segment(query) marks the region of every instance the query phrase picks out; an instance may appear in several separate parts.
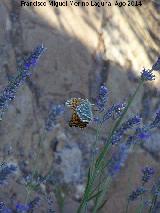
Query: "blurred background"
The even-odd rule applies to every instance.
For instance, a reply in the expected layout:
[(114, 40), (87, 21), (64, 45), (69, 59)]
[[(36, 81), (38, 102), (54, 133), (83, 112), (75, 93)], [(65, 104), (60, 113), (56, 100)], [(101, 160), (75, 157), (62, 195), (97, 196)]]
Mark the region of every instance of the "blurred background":
[[(160, 1), (142, 0), (142, 6), (137, 7), (133, 6), (118, 7), (114, 5), (115, 1), (111, 1), (113, 5), (109, 7), (83, 7), (79, 6), (55, 7), (49, 6), (48, 0), (46, 7), (20, 7), (20, 0), (0, 0), (0, 92), (7, 85), (9, 78), (15, 75), (19, 63), (38, 45), (43, 43), (47, 50), (42, 56), (35, 69), (31, 78), (18, 90), (15, 101), (11, 103), (8, 110), (0, 124), (0, 161), (13, 162), (20, 168), (17, 174), (8, 185), (0, 190), (0, 200), (6, 202), (8, 206), (14, 208), (15, 200), (24, 203), (26, 198), (26, 191), (21, 181), (21, 177), (29, 174), (35, 165), (41, 175), (46, 175), (50, 173), (49, 183), (41, 185), (41, 190), (52, 196), (56, 212), (75, 213), (78, 206), (85, 186), (86, 174), (90, 161), (90, 152), (95, 139), (96, 129), (95, 125), (89, 125), (86, 129), (72, 128), (68, 126), (69, 115), (67, 110), (63, 119), (59, 119), (53, 130), (48, 133), (43, 143), (43, 148), (40, 154), (40, 159), (36, 160), (36, 155), (39, 151), (38, 141), (43, 139), (44, 126), (51, 104), (62, 104), (71, 97), (87, 98), (93, 103), (98, 92), (100, 85), (104, 84), (109, 90), (108, 108), (111, 104), (127, 99), (129, 95), (133, 93), (138, 84), (138, 78), (143, 67), (149, 69), (160, 54)], [(153, 166), (159, 173), (160, 149), (160, 131), (156, 130), (152, 136), (135, 152), (130, 153), (128, 160), (112, 184), (108, 201), (103, 211), (109, 213), (124, 212), (127, 196), (129, 192), (129, 181), (132, 189), (140, 184), (141, 170), (146, 165)], [(130, 115), (140, 112), (145, 123), (152, 120), (160, 104), (160, 73), (156, 73), (156, 80), (145, 84), (137, 96), (129, 112)], [(106, 122), (100, 138), (100, 145), (105, 141), (110, 124)], [(42, 199), (41, 207), (34, 212), (47, 212), (45, 200)], [(32, 192), (30, 198), (34, 197), (38, 192)]]

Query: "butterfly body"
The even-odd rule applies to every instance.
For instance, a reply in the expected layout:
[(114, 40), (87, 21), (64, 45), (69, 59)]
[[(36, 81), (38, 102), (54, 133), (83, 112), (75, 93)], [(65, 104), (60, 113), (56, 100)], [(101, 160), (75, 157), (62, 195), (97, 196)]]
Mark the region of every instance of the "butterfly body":
[(75, 110), (78, 105), (80, 104), (81, 100), (81, 98), (71, 98), (71, 99), (66, 101), (66, 106), (70, 107), (71, 109)]

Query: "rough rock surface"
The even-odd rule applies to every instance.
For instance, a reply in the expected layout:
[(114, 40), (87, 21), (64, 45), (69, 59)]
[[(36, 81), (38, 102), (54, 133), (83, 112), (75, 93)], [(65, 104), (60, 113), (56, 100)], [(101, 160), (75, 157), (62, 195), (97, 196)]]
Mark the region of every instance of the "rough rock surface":
[[(43, 176), (47, 174), (49, 170), (53, 171), (52, 181), (56, 183), (67, 184), (69, 188), (69, 192), (70, 196), (66, 196), (65, 205), (66, 212), (74, 212), (78, 205), (78, 201), (84, 188), (85, 175), (89, 164), (89, 158), (92, 146), (95, 139), (95, 126), (89, 126), (88, 129), (81, 130), (68, 128), (68, 117), (59, 121), (59, 123), (52, 132), (48, 133), (45, 139), (43, 138), (44, 130), (44, 122), (47, 117), (50, 103), (58, 104), (63, 103), (68, 99), (72, 97), (88, 97), (92, 102), (96, 96), (99, 86), (103, 83), (109, 88), (110, 94), (108, 105), (121, 101), (133, 93), (137, 85), (137, 79), (143, 66), (149, 69), (160, 52), (160, 41), (158, 38), (159, 32), (160, 14), (156, 6), (151, 2), (143, 1), (143, 6), (138, 8), (127, 7), (123, 8), (119, 8), (115, 6), (103, 8), (85, 7), (66, 7), (60, 8), (48, 7), (20, 7), (20, 0), (2, 0), (0, 3), (0, 57), (1, 61), (0, 66), (0, 89), (2, 90), (7, 84), (10, 77), (15, 74), (19, 62), (36, 47), (39, 43), (43, 42), (47, 50), (42, 57), (33, 73), (32, 77), (18, 90), (15, 101), (11, 103), (0, 125), (0, 135), (1, 139), (0, 150), (0, 160), (15, 161), (20, 167), (19, 173), (24, 174), (32, 170), (34, 163)], [(160, 104), (159, 96), (160, 92), (160, 75), (156, 74), (156, 80), (152, 83), (148, 83), (142, 88), (131, 107), (129, 114), (142, 113), (144, 120), (150, 121), (153, 118), (153, 114)], [(128, 192), (126, 187), (124, 187), (129, 175), (129, 163), (133, 164), (130, 159), (117, 179), (111, 194), (109, 205), (106, 205), (104, 212), (116, 212), (115, 207), (122, 212), (125, 200), (121, 202), (120, 197)], [(158, 158), (151, 159), (155, 156), (159, 156), (160, 150), (160, 135), (158, 130), (147, 143), (139, 150), (143, 150), (137, 157), (141, 162), (151, 165), (157, 165)], [(24, 191), (17, 182), (9, 191), (11, 196), (15, 193), (19, 193), (23, 195), (18, 198), (21, 202), (25, 202), (26, 195)], [(5, 189), (0, 192), (0, 198), (9, 203), (8, 196)], [(40, 154), (40, 160), (36, 158), (39, 149), (38, 142), (40, 139), (43, 143), (43, 150)], [(109, 129), (109, 125), (102, 131), (101, 144), (105, 139)], [(134, 167), (132, 172), (134, 174), (139, 172), (140, 165), (137, 163)], [(137, 183), (139, 176), (133, 176), (133, 185)], [(52, 191), (49, 186), (44, 190)]]

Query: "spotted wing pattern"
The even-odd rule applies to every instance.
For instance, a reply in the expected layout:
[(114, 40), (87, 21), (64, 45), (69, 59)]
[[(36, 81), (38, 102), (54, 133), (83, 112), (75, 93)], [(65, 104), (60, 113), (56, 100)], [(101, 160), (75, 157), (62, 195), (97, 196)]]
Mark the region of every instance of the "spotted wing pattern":
[(85, 128), (87, 126), (88, 122), (85, 122), (81, 121), (79, 117), (76, 112), (73, 112), (71, 118), (71, 120), (69, 122), (69, 126), (71, 127), (75, 126), (73, 127)]
[(71, 127), (75, 126), (73, 127), (85, 128), (90, 121), (91, 121), (93, 117), (92, 112), (92, 107), (91, 109), (92, 104), (87, 100), (89, 99), (74, 98), (72, 98), (66, 101), (66, 106), (70, 107), (72, 109), (72, 113), (71, 120), (69, 122), (69, 126)]
[(76, 112), (81, 120), (81, 121), (85, 122), (89, 122), (93, 120), (92, 105), (88, 100), (88, 99), (84, 100), (76, 107)]

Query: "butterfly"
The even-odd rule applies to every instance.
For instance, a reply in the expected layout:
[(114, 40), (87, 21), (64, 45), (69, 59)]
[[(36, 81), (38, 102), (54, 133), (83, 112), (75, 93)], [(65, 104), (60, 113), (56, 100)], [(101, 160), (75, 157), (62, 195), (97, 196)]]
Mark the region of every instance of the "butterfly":
[(94, 105), (90, 103), (88, 99), (75, 98), (71, 98), (71, 99), (66, 101), (66, 106), (70, 107), (72, 110), (72, 114), (70, 122), (69, 120), (69, 125), (70, 127), (74, 126), (76, 127), (83, 128), (87, 126), (87, 124), (93, 120), (92, 105)]

